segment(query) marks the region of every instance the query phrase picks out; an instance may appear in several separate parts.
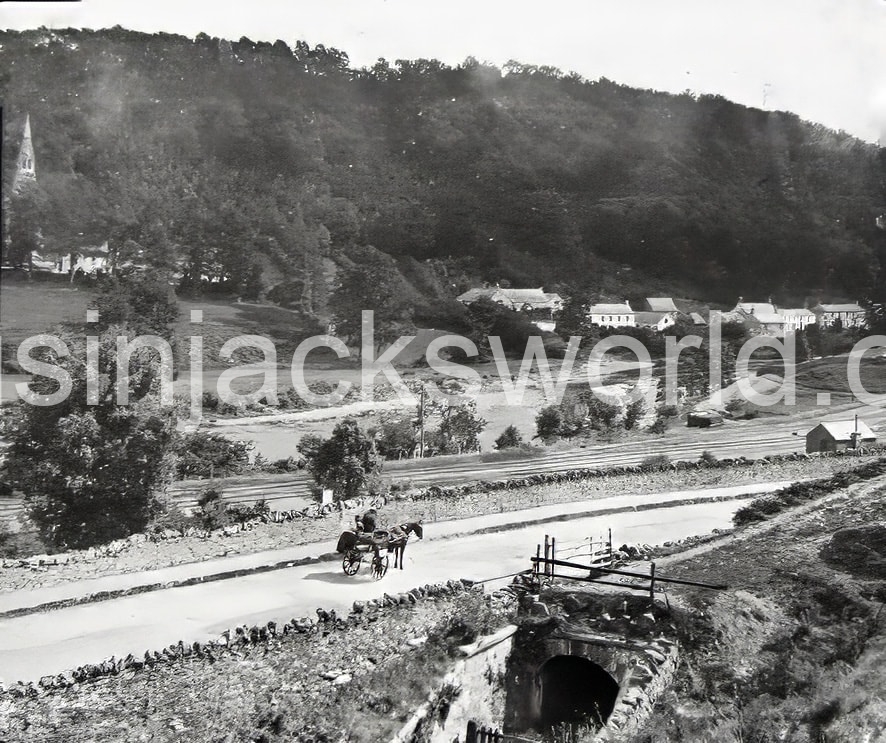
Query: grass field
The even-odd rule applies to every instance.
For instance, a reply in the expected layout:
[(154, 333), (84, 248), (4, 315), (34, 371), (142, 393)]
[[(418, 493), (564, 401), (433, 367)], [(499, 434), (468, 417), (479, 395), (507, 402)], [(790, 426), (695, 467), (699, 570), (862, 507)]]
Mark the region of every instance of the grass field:
[(62, 283), (35, 282), (29, 283), (2, 281), (0, 285), (0, 329), (4, 346), (17, 346), (27, 337), (49, 331), (63, 322), (85, 322), (87, 309), (96, 296), (96, 292), (88, 288)]
[[(279, 365), (288, 366), (299, 343), (308, 337), (324, 332), (323, 328), (293, 311), (271, 305), (235, 302), (229, 299), (199, 299), (179, 298), (180, 315), (175, 327), (175, 336), (181, 340), (179, 361), (187, 366), (187, 337), (199, 336), (203, 337), (204, 369), (228, 368), (229, 364), (220, 360), (219, 351), (225, 342), (239, 335), (258, 335), (273, 341)], [(63, 323), (84, 324), (87, 310), (99, 294), (98, 289), (82, 284), (72, 285), (65, 282), (4, 280), (0, 284), (0, 328), (5, 358), (14, 357), (16, 348), (27, 337), (52, 331)], [(410, 367), (426, 354), (428, 343), (444, 332), (428, 329), (419, 329), (415, 338), (397, 357), (397, 365)], [(331, 350), (319, 348), (311, 352), (309, 365), (316, 368), (340, 369), (355, 366), (355, 358), (340, 360)], [(261, 354), (256, 350), (250, 354), (238, 353), (241, 362), (261, 360)], [(202, 310), (202, 323), (191, 323), (192, 310)]]

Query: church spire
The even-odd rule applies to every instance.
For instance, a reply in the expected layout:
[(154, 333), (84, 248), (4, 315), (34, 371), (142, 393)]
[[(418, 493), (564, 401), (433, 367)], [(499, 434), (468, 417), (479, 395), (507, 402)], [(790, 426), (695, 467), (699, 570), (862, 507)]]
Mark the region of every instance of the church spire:
[(13, 181), (13, 192), (17, 193), (27, 184), (36, 182), (36, 170), (34, 150), (31, 135), (30, 118), (28, 113), (25, 123), (22, 140), (17, 161), (16, 172)]

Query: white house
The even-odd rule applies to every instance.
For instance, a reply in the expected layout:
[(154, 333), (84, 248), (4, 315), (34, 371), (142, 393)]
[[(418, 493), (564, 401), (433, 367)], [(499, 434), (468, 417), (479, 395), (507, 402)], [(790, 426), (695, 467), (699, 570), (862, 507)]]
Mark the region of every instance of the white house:
[(645, 327), (657, 330), (658, 332), (662, 332), (675, 324), (676, 313), (659, 311), (643, 312), (639, 311), (634, 313), (636, 325), (639, 327)]
[(107, 240), (101, 245), (80, 247), (70, 252), (58, 255), (55, 260), (55, 273), (93, 276), (109, 272), (111, 268), (110, 261), (110, 253)]
[(811, 309), (816, 314), (818, 323), (823, 327), (833, 326), (839, 322), (844, 328), (865, 326), (867, 321), (867, 312), (857, 303), (847, 303), (843, 304), (819, 304)]
[(799, 332), (809, 325), (816, 324), (817, 318), (815, 314), (811, 309), (799, 308), (783, 308), (776, 311), (784, 317), (784, 332)]
[(590, 324), (602, 327), (636, 327), (636, 322), (635, 313), (626, 300), (624, 303), (603, 303), (591, 305), (588, 311), (588, 317)]

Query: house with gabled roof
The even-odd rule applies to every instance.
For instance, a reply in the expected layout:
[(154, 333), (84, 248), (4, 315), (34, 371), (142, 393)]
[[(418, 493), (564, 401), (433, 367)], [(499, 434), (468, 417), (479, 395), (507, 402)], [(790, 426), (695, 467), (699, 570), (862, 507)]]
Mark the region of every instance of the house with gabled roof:
[(482, 298), (486, 298), (511, 310), (527, 314), (531, 322), (542, 330), (553, 331), (555, 327), (554, 314), (563, 308), (563, 299), (559, 294), (544, 292), (543, 287), (522, 289), (516, 288), (504, 288), (496, 286), (488, 287), (472, 288), (457, 297), (458, 302), (469, 305)]
[(744, 302), (741, 296), (732, 312), (723, 314), (723, 320), (740, 322), (745, 325), (749, 332), (755, 335), (766, 335), (779, 337), (784, 335), (785, 319), (776, 310), (775, 305), (770, 302), (765, 303), (757, 302)]
[(811, 309), (817, 315), (817, 322), (823, 327), (831, 327), (839, 323), (843, 328), (854, 327), (864, 327), (867, 322), (867, 311), (857, 303), (827, 304), (820, 303)]
[(638, 311), (634, 313), (636, 326), (648, 328), (661, 332), (676, 324), (676, 313), (660, 311)]
[(621, 303), (604, 303), (592, 304), (588, 310), (588, 319), (590, 324), (602, 327), (636, 327), (635, 311), (630, 306), (629, 302), (626, 301)]
[(679, 311), (671, 297), (647, 297), (645, 299), (650, 312), (678, 313)]
[(734, 309), (730, 312), (723, 314), (722, 319), (726, 321), (734, 321), (741, 322), (752, 334), (782, 337), (786, 334), (799, 332), (809, 325), (816, 323), (817, 317), (813, 311), (805, 308), (779, 308), (771, 302), (746, 302), (740, 297)]
[(825, 421), (818, 424), (806, 434), (806, 453), (841, 451), (857, 448), (865, 444), (869, 445), (876, 442), (876, 436), (870, 428), (856, 417), (855, 419), (836, 421)]
[(801, 308), (785, 308), (776, 310), (785, 318), (784, 332), (800, 332), (809, 325), (816, 324), (817, 318), (815, 314), (811, 309)]

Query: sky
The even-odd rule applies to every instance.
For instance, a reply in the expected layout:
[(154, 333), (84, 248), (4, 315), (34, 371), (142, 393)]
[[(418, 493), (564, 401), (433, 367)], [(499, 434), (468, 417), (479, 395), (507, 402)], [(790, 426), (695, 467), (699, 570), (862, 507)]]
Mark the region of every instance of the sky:
[(84, 0), (77, 2), (0, 2), (0, 28), (102, 28), (117, 25), (146, 32), (163, 31), (193, 36), (200, 32), (225, 38), (324, 44), (347, 52), (353, 66), (371, 65), (379, 58), (436, 58), (454, 66), (470, 56), (499, 65), (511, 59), (578, 72), (588, 79), (606, 78), (622, 84), (665, 91), (719, 94), (748, 106), (793, 111), (802, 117), (886, 146), (886, 0), (533, 0), (309, 0), (246, 0), (236, 3), (183, 0)]

